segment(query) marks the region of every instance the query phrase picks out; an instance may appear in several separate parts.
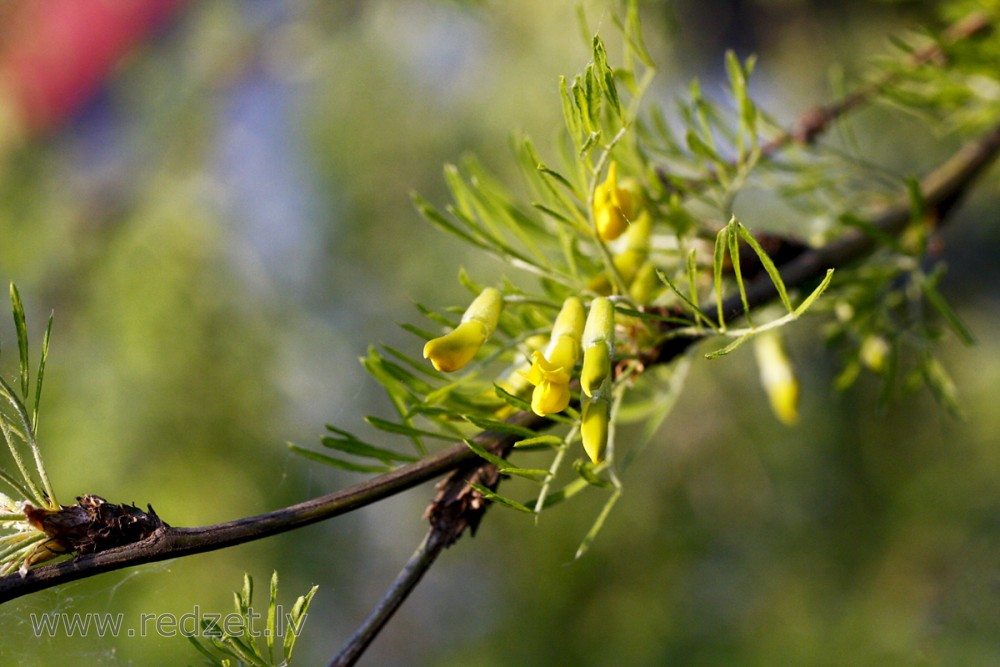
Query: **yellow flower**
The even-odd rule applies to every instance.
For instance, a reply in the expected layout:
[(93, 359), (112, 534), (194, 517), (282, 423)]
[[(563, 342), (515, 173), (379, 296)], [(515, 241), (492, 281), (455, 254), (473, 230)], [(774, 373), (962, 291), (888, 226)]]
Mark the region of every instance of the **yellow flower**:
[[(615, 268), (625, 285), (630, 287), (639, 276), (645, 267), (650, 264), (648, 260), (650, 245), (652, 220), (647, 210), (642, 210), (630, 223), (624, 238), (624, 249), (613, 256), (612, 260)], [(589, 281), (588, 288), (602, 295), (610, 294), (613, 290), (608, 275), (604, 271)]]
[(446, 335), (428, 341), (423, 348), (423, 357), (429, 359), (437, 371), (448, 372), (460, 370), (475, 356), (482, 345), (495, 330), (503, 304), (502, 294), (494, 288), (487, 288), (472, 302), (464, 314), (458, 327)]
[(583, 335), (584, 359), (580, 378), (582, 391), (590, 398), (598, 391), (611, 374), (611, 358), (614, 353), (614, 306), (608, 298), (598, 297), (592, 302)]
[(786, 425), (794, 425), (798, 420), (798, 408), (799, 386), (792, 366), (777, 334), (773, 332), (767, 332), (754, 337), (754, 347), (759, 368), (761, 383), (767, 394), (773, 412), (779, 421)]
[(609, 430), (609, 400), (603, 396), (597, 399), (586, 401), (583, 406), (581, 425), (581, 434), (583, 446), (587, 454), (594, 463), (598, 463), (603, 460), (607, 446)]
[(532, 410), (540, 416), (559, 412), (566, 408), (570, 399), (569, 383), (573, 369), (579, 356), (580, 340), (584, 325), (584, 310), (579, 298), (571, 297), (566, 300), (554, 324), (551, 339), (545, 354), (536, 351), (532, 357), (533, 363), (528, 372), (522, 375), (535, 387), (532, 396)]
[(531, 384), (535, 385), (532, 395), (532, 409), (537, 415), (543, 416), (560, 412), (566, 408), (570, 400), (569, 382), (571, 378), (570, 372), (562, 366), (558, 366), (547, 361), (542, 353), (536, 351), (533, 355), (533, 364), (525, 377)]
[(626, 189), (619, 187), (617, 180), (617, 164), (613, 160), (609, 167), (606, 180), (594, 189), (593, 212), (594, 220), (598, 234), (601, 240), (608, 241), (618, 238), (628, 226), (633, 213), (633, 198), (631, 193)]

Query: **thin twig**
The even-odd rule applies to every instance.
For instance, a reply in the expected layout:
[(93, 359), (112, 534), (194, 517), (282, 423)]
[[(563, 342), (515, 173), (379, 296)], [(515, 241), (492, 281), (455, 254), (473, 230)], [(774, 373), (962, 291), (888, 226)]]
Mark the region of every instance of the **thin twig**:
[[(148, 563), (220, 549), (282, 533), (343, 514), (394, 495), (453, 470), (478, 457), (467, 445), (459, 444), (383, 475), (335, 492), (275, 511), (220, 524), (190, 528), (164, 527), (140, 542), (32, 569), (23, 576), (0, 577), (0, 603), (61, 584), (102, 573)], [(484, 431), (475, 438), (477, 443), (490, 450), (512, 446), (511, 435)], [(524, 428), (541, 428), (546, 421), (530, 413), (518, 413), (507, 420)]]
[(355, 664), (370, 644), (420, 581), (439, 555), (447, 545), (447, 539), (437, 530), (431, 529), (416, 550), (379, 603), (330, 662), (328, 667), (349, 667)]
[[(761, 147), (761, 153), (766, 156), (774, 153), (793, 141), (804, 144), (810, 144), (838, 118), (861, 105), (899, 79), (901, 75), (897, 70), (883, 74), (879, 78), (832, 103), (812, 108), (801, 115), (791, 131), (784, 132)], [(944, 59), (943, 48), (991, 30), (992, 26), (988, 15), (982, 11), (975, 11), (949, 26), (942, 34), (940, 43), (936, 42), (912, 53), (906, 60), (906, 65), (915, 68), (927, 63)]]

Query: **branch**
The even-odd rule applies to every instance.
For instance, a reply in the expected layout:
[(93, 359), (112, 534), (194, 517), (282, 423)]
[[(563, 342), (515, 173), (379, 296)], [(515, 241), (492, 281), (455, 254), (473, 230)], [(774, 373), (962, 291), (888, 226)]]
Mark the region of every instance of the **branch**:
[[(191, 528), (162, 527), (142, 541), (98, 553), (77, 556), (69, 560), (32, 569), (23, 576), (13, 575), (0, 579), (0, 603), (60, 584), (119, 569), (224, 548), (278, 534), (340, 515), (391, 496), (437, 477), (477, 456), (466, 445), (460, 444), (380, 476), (339, 491), (271, 512), (216, 525)], [(476, 440), (484, 446), (492, 446), (509, 436), (485, 431)], [(519, 423), (530, 427), (535, 420), (523, 419)]]
[[(329, 663), (329, 667), (348, 667), (355, 663), (445, 548), (459, 539), (467, 527), (474, 533), (489, 504), (469, 485), (472, 481), (495, 490), (500, 478), (498, 469), (490, 463), (473, 458), (465, 461), (438, 485), (439, 492), (425, 514), (432, 524), (427, 536), (373, 611)], [(1000, 153), (1000, 124), (984, 136), (967, 144), (920, 183), (925, 212), (934, 216), (940, 226), (973, 183)], [(824, 246), (806, 250), (778, 265), (786, 287), (799, 287), (820, 278), (828, 268), (852, 264), (874, 251), (878, 246), (873, 238), (854, 231)], [(873, 220), (873, 225), (881, 231), (893, 235), (900, 233), (911, 220), (913, 212), (907, 200), (886, 209)], [(666, 364), (683, 354), (699, 338), (680, 336), (666, 339), (659, 348), (649, 351), (646, 364)], [(779, 297), (774, 283), (765, 273), (746, 284), (746, 302), (751, 309), (768, 303)], [(722, 304), (729, 321), (744, 314), (744, 300), (737, 293)], [(493, 442), (488, 449), (505, 458), (513, 445), (513, 440)], [(536, 417), (533, 429), (553, 423)], [(706, 317), (712, 317), (714, 304), (701, 308)], [(533, 417), (527, 413), (520, 413), (520, 417)], [(672, 327), (665, 324), (663, 334)]]
[[(454, 470), (445, 481), (429, 515), (435, 517), (433, 530), (449, 535), (448, 544), (458, 539), (466, 528), (474, 528), (488, 505), (468, 492), (467, 480), (473, 475), (491, 476), (490, 467), (462, 443), (357, 485), (282, 509), (221, 524), (191, 528), (162, 528), (141, 542), (32, 569), (24, 577), (13, 575), (0, 579), (0, 603), (64, 583), (128, 567), (220, 549), (282, 533), (343, 514), (391, 496)], [(926, 209), (936, 214), (940, 225), (972, 184), (1000, 152), (1000, 125), (962, 148), (954, 156), (920, 182)], [(858, 232), (851, 232), (822, 247), (807, 250), (779, 267), (787, 287), (800, 286), (818, 278), (827, 268), (855, 262), (878, 247), (873, 239)], [(898, 233), (911, 219), (910, 205), (902, 201), (876, 216), (874, 224), (887, 233)], [(650, 354), (649, 363), (668, 363), (687, 350), (696, 339), (681, 337), (670, 339)], [(775, 287), (765, 275), (746, 284), (747, 301), (752, 309), (776, 298)], [(503, 457), (519, 437), (487, 430), (476, 437), (476, 443)], [(553, 422), (528, 413), (519, 413), (510, 418), (510, 423), (536, 430), (548, 428)], [(726, 311), (734, 316), (742, 313), (742, 304), (738, 296), (726, 301)]]
[[(773, 140), (762, 146), (762, 154), (766, 156), (776, 152), (792, 141), (804, 144), (812, 144), (820, 134), (824, 132), (833, 121), (856, 108), (899, 79), (902, 72), (894, 71), (885, 73), (879, 78), (832, 103), (812, 108), (801, 115), (792, 130), (781, 134)], [(949, 26), (942, 34), (941, 42), (932, 44), (924, 48), (913, 52), (905, 62), (907, 66), (915, 68), (930, 62), (942, 60), (946, 57), (942, 47), (951, 46), (965, 39), (990, 32), (993, 27), (986, 12), (975, 11)]]

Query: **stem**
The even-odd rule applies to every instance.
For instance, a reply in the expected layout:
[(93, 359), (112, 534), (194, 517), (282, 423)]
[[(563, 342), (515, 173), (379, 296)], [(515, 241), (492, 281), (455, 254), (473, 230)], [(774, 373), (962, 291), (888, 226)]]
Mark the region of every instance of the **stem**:
[[(805, 144), (811, 144), (838, 118), (858, 107), (900, 78), (901, 72), (887, 72), (871, 83), (830, 104), (813, 108), (807, 111), (800, 117), (793, 130), (783, 133), (761, 147), (761, 155), (766, 156), (771, 155), (793, 141)], [(949, 26), (942, 34), (941, 44), (935, 43), (914, 52), (905, 61), (908, 66), (915, 68), (932, 61), (942, 59), (945, 55), (942, 50), (942, 46), (950, 46), (964, 39), (968, 39), (991, 29), (989, 17), (984, 11), (975, 11)]]
[(447, 539), (436, 530), (431, 529), (396, 578), (379, 603), (330, 662), (328, 667), (350, 667), (357, 661), (417, 585), (447, 544)]
[[(0, 603), (71, 581), (118, 569), (220, 549), (286, 532), (340, 515), (389, 497), (437, 477), (478, 457), (466, 444), (462, 443), (385, 474), (345, 489), (271, 512), (215, 525), (190, 528), (163, 528), (143, 541), (106, 551), (80, 556), (54, 564), (32, 569), (23, 577), (0, 578)], [(511, 446), (515, 438), (507, 434), (485, 431), (476, 438), (477, 443), (489, 449)], [(510, 418), (509, 422), (528, 428), (544, 428), (545, 420), (530, 413), (519, 413)]]

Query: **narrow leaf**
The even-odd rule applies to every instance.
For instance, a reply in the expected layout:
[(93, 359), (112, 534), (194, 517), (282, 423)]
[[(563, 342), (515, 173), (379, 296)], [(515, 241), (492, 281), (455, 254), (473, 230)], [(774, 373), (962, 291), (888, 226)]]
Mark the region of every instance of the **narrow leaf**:
[(490, 501), (509, 508), (525, 513), (534, 514), (533, 510), (518, 502), (498, 494), (484, 486), (470, 482), (470, 486), (478, 491), (485, 498)]
[(617, 488), (606, 503), (582, 542), (578, 548), (574, 558), (579, 559), (587, 552), (600, 531), (614, 506), (622, 493)]
[(730, 230), (728, 225), (718, 232), (715, 243), (713, 257), (714, 286), (716, 295), (718, 323), (721, 330), (725, 331), (725, 322), (723, 310), (723, 292), (722, 288), (724, 261)]
[(20, 295), (13, 281), (10, 285), (10, 296), (20, 356), (20, 371), (21, 395), (27, 398), (30, 375), (29, 370), (29, 360), (28, 339), (25, 315)]
[(834, 269), (828, 269), (826, 274), (823, 280), (811, 294), (795, 309), (794, 314), (796, 318), (802, 315), (828, 287), (832, 279), (834, 273)]
[(399, 453), (390, 450), (375, 446), (357, 439), (337, 438), (328, 436), (321, 438), (321, 442), (325, 447), (348, 454), (365, 458), (372, 458), (387, 463), (395, 461), (414, 461), (419, 459), (413, 456)]
[(743, 335), (735, 339), (730, 343), (721, 349), (706, 354), (705, 359), (715, 359), (727, 355), (735, 350), (753, 337), (754, 333), (751, 332)]
[(749, 231), (746, 227), (737, 222), (737, 230), (740, 236), (751, 248), (757, 256), (763, 267), (769, 276), (777, 291), (780, 299), (782, 303), (789, 312), (794, 312), (786, 287), (776, 266), (757, 240)]
[(563, 444), (563, 439), (557, 436), (551, 435), (542, 435), (533, 438), (529, 438), (519, 441), (514, 444), (514, 448), (542, 448), (557, 447)]
[(497, 396), (503, 400), (504, 402), (518, 410), (524, 412), (531, 411), (530, 402), (515, 395), (509, 392), (499, 385), (494, 384), (494, 390)]
[(33, 432), (37, 433), (38, 425), (38, 420), (41, 392), (43, 384), (44, 374), (49, 348), (52, 327), (53, 323), (54, 313), (50, 313), (47, 326), (43, 338), (41, 356), (37, 373), (35, 391), (34, 402), (32, 414), (32, 428)]
[(531, 438), (537, 435), (534, 431), (525, 427), (509, 423), (501, 420), (493, 419), (475, 415), (462, 415), (466, 420), (483, 430), (504, 434), (516, 435), (525, 438)]
[[(372, 416), (366, 416), (365, 421), (375, 428), (386, 432), (415, 437), (425, 437), (436, 438), (451, 441), (462, 440), (453, 434), (444, 433), (436, 431), (431, 431), (417, 428), (409, 425), (392, 422)], [(396, 460), (419, 460), (415, 457), (411, 457), (407, 456)]]
[(744, 316), (751, 327), (753, 326), (750, 309), (747, 297), (739, 259), (739, 236), (737, 232), (740, 225), (734, 216), (729, 224), (728, 241), (728, 248), (735, 278), (742, 303)]
[(940, 314), (964, 344), (969, 345), (975, 344), (974, 336), (940, 292), (936, 288), (934, 279), (920, 280), (920, 286), (924, 295), (928, 302)]
[(601, 488), (609, 488), (613, 485), (608, 481), (601, 478), (597, 475), (594, 469), (594, 464), (581, 460), (576, 460), (573, 465), (574, 469), (580, 476), (584, 480), (589, 484)]
[(337, 468), (354, 472), (369, 473), (381, 473), (390, 471), (393, 467), (386, 465), (367, 465), (359, 464), (333, 457), (308, 449), (299, 446), (292, 443), (286, 443), (290, 450), (311, 460), (316, 461)]

